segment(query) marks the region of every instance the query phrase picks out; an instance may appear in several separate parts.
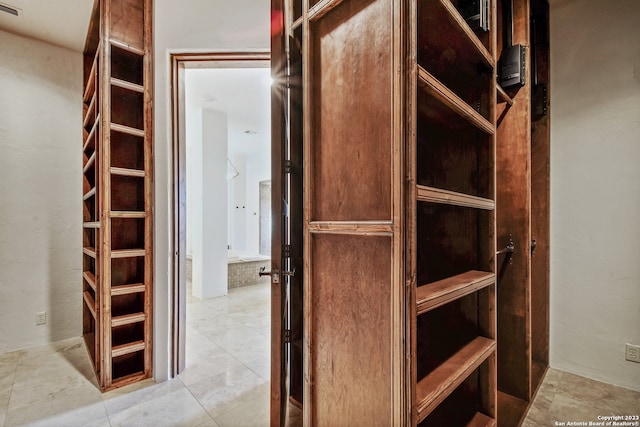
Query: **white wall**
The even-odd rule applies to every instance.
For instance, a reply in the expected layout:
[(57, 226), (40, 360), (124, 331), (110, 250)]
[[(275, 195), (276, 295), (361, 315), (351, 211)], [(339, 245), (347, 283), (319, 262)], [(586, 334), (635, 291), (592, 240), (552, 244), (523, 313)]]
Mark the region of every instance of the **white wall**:
[(271, 180), (271, 174), (270, 156), (264, 155), (258, 153), (247, 157), (247, 177), (246, 200), (246, 213), (247, 217), (246, 226), (246, 251), (250, 254), (260, 254), (260, 198), (259, 185), (260, 181)]
[(155, 282), (154, 303), (154, 372), (157, 380), (168, 379), (169, 373), (170, 347), (169, 343), (171, 291), (169, 281), (172, 256), (170, 218), (172, 208), (169, 204), (171, 191), (171, 125), (170, 80), (170, 54), (180, 52), (243, 51), (257, 50), (268, 51), (270, 46), (270, 0), (181, 0), (154, 0), (154, 7), (154, 95), (155, 191), (155, 265), (154, 278)]
[(192, 240), (192, 293), (196, 298), (203, 299), (226, 295), (228, 278), (226, 240), (227, 228), (227, 188), (226, 181), (227, 137), (227, 118), (226, 114), (200, 108), (196, 114), (201, 115), (202, 135), (201, 140), (188, 142), (187, 146), (191, 145), (194, 158), (192, 162), (194, 179), (186, 191), (193, 190), (191, 208), (193, 221), (191, 230), (187, 230)]
[(247, 251), (247, 211), (247, 173), (248, 169), (247, 158), (245, 155), (235, 155), (231, 160), (239, 173), (229, 184), (233, 196), (232, 203), (229, 207), (229, 217), (232, 224), (232, 239), (230, 243), (231, 249), (242, 252)]
[(640, 390), (640, 364), (624, 361), (625, 342), (640, 344), (640, 42), (640, 2), (633, 0), (604, 1), (600, 0), (555, 0), (551, 8), (551, 270), (551, 366), (588, 377), (630, 388)]
[[(81, 231), (82, 213), (82, 139), (81, 126), (82, 106), (82, 54), (0, 31), (0, 353), (17, 349), (41, 345), (51, 342), (81, 335), (81, 297), (82, 239)], [(39, 311), (47, 311), (47, 325), (35, 326), (35, 313)]]

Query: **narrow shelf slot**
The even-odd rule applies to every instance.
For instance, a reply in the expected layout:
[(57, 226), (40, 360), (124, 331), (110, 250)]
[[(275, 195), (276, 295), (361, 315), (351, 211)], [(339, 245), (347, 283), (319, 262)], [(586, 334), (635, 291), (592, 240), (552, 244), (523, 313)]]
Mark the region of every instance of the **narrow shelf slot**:
[(492, 427), (496, 426), (496, 420), (484, 414), (477, 412), (471, 420), (466, 427)]
[(125, 89), (141, 93), (145, 92), (144, 91), (144, 87), (141, 85), (123, 80), (113, 77), (111, 79), (111, 85), (119, 87)]
[(422, 67), (418, 65), (418, 82), (421, 89), (435, 98), (444, 106), (454, 112), (459, 116), (489, 135), (495, 135), (495, 128), (490, 122), (444, 85)]
[(420, 423), (443, 401), (475, 370), (495, 351), (496, 345), (494, 340), (482, 337), (478, 337), (471, 341), (445, 362), (417, 383), (416, 390), (418, 421)]
[(147, 254), (146, 253), (144, 249), (122, 249), (118, 250), (115, 250), (111, 251), (111, 257), (114, 258), (118, 258), (139, 257), (143, 257)]
[(110, 141), (111, 167), (133, 170), (145, 170), (144, 137), (136, 136), (129, 134), (122, 133), (112, 130), (110, 137)]
[(128, 354), (134, 353), (145, 349), (145, 345), (144, 341), (138, 341), (130, 343), (117, 346), (112, 348), (112, 357), (119, 357)]
[(111, 174), (115, 175), (124, 176), (135, 177), (144, 178), (146, 174), (144, 170), (139, 170), (131, 169), (116, 167), (111, 167), (110, 172), (111, 170)]
[(96, 281), (94, 273), (90, 271), (86, 271), (84, 272), (83, 273), (83, 277), (85, 280), (94, 291), (95, 292), (97, 288), (96, 287)]
[(83, 299), (94, 319), (96, 319), (97, 315), (96, 314), (95, 302), (89, 291), (84, 291), (83, 294)]
[(141, 293), (146, 291), (146, 287), (144, 283), (136, 283), (134, 284), (129, 284), (114, 286), (111, 287), (111, 295), (113, 296), (122, 295), (126, 295), (136, 293)]
[(472, 270), (446, 279), (417, 287), (416, 293), (417, 313), (419, 315), (459, 298), (463, 297), (471, 293), (495, 283), (495, 273)]
[(96, 120), (93, 126), (89, 132), (87, 136), (86, 140), (83, 146), (83, 151), (86, 151), (88, 147), (89, 148), (91, 147), (95, 148), (95, 139), (97, 131), (99, 124), (100, 117), (99, 113), (96, 117)]
[(442, 8), (446, 13), (450, 22), (458, 28), (458, 31), (462, 33), (466, 39), (468, 44), (473, 47), (477, 54), (481, 56), (484, 62), (488, 67), (493, 68), (495, 67), (495, 62), (491, 54), (474, 31), (473, 31), (464, 18), (450, 0), (439, 0), (435, 3), (439, 3)]
[(92, 154), (87, 161), (83, 168), (83, 173), (85, 173), (95, 164), (96, 156), (96, 152), (93, 152)]
[(91, 120), (94, 120), (96, 115), (96, 109), (95, 111), (96, 105), (95, 106), (96, 101), (96, 97), (95, 92), (94, 94), (91, 99), (91, 100), (86, 109), (83, 121), (83, 125), (86, 129), (88, 127), (90, 122), (92, 127), (94, 123), (91, 122)]
[(452, 205), (456, 206), (487, 210), (495, 210), (495, 202), (492, 200), (460, 193), (418, 185), (416, 187), (416, 196), (418, 201), (435, 203)]
[(83, 249), (83, 253), (93, 258), (96, 258), (97, 254), (96, 249), (92, 247), (84, 247)]
[(134, 313), (118, 316), (112, 318), (112, 327), (116, 327), (128, 325), (135, 323), (144, 322), (146, 317), (145, 313), (139, 312), (141, 313)]
[(139, 92), (130, 90), (119, 86), (112, 85), (110, 93), (111, 117), (111, 123), (118, 124), (140, 130), (144, 129), (144, 94)]
[(110, 127), (112, 131), (115, 131), (131, 135), (140, 137), (144, 137), (146, 133), (142, 130), (123, 125), (115, 123), (111, 123)]
[(95, 93), (96, 72), (98, 55), (96, 54), (94, 57), (90, 71), (88, 77), (83, 97), (84, 102), (87, 102)]

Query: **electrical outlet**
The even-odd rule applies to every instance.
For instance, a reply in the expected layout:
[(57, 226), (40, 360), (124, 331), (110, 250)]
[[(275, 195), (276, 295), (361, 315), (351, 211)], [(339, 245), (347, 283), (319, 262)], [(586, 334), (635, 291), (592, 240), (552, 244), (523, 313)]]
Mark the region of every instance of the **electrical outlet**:
[(640, 363), (640, 346), (627, 343), (626, 345), (625, 354), (625, 360)]
[(42, 325), (46, 324), (46, 312), (44, 311), (42, 312), (37, 312), (36, 315), (36, 325)]

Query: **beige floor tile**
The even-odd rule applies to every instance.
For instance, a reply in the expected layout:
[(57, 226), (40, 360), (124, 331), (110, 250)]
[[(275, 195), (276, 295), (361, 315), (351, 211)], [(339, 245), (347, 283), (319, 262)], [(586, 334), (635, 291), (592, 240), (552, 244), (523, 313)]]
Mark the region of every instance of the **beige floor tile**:
[(269, 427), (270, 419), (270, 402), (268, 392), (251, 399), (228, 411), (215, 418), (215, 420), (220, 427)]
[(640, 413), (640, 393), (553, 369), (549, 369), (523, 423), (523, 427), (533, 427), (554, 426), (558, 423), (579, 422), (598, 422), (598, 415), (615, 415)]
[(175, 389), (165, 388), (163, 393), (156, 393), (154, 398), (146, 399), (132, 405), (127, 408), (109, 416), (113, 427), (138, 427), (147, 426), (151, 427), (164, 426), (198, 426), (212, 419), (200, 404), (185, 387), (176, 387)]
[(268, 390), (268, 383), (262, 378), (245, 366), (242, 366), (225, 372), (215, 377), (206, 379), (188, 386), (190, 391), (214, 419), (223, 413), (238, 406), (243, 403)]

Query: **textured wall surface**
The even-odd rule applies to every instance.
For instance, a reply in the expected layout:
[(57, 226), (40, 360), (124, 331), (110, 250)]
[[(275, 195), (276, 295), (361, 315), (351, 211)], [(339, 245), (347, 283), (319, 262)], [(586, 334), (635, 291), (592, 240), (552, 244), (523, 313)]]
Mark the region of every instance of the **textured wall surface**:
[(640, 344), (640, 43), (640, 2), (633, 0), (610, 2), (598, 0), (554, 0), (551, 9), (551, 327), (551, 365), (556, 368), (640, 391), (640, 364), (624, 361), (625, 342)]
[[(0, 31), (0, 353), (16, 349), (29, 347), (80, 335), (81, 331), (82, 193), (82, 54)], [(47, 311), (47, 324), (35, 326), (35, 312)]]

